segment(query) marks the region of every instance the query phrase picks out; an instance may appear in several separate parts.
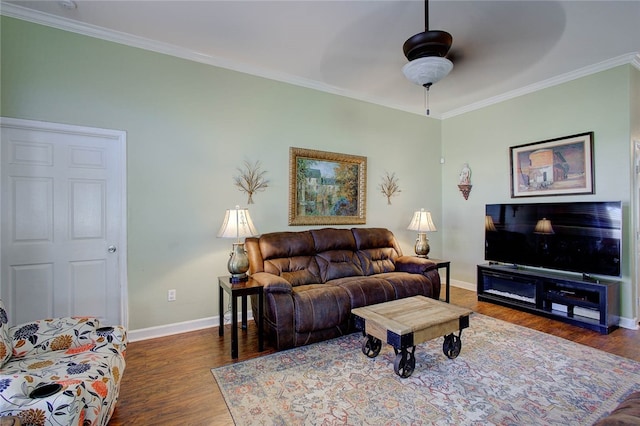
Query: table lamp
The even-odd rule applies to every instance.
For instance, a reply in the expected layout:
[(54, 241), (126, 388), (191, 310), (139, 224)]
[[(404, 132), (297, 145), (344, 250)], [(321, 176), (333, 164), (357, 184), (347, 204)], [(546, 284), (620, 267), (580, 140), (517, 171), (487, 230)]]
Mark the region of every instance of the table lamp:
[(221, 238), (236, 238), (227, 266), (231, 277), (231, 282), (239, 282), (248, 280), (246, 272), (249, 268), (249, 261), (244, 248), (244, 243), (239, 239), (257, 235), (258, 233), (250, 217), (248, 209), (240, 209), (239, 205), (234, 208), (226, 210), (225, 218), (217, 236)]
[(430, 249), (426, 232), (432, 232), (437, 230), (433, 222), (430, 212), (421, 209), (420, 211), (416, 211), (407, 229), (409, 230), (418, 231), (418, 236), (415, 245), (415, 252), (418, 256), (428, 258), (428, 254)]
[(545, 218), (538, 220), (536, 224), (534, 229), (534, 233), (539, 234), (546, 235), (550, 235), (555, 234), (550, 220), (546, 218)]

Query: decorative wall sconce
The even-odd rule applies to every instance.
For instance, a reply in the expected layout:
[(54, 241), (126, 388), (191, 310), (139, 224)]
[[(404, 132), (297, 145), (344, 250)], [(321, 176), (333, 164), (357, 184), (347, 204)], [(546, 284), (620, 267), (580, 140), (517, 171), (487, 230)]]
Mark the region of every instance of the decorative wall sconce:
[(464, 164), (459, 176), (459, 181), (458, 188), (462, 193), (465, 200), (468, 200), (469, 195), (472, 187), (471, 182), (471, 170), (469, 167), (468, 163), (464, 163)]

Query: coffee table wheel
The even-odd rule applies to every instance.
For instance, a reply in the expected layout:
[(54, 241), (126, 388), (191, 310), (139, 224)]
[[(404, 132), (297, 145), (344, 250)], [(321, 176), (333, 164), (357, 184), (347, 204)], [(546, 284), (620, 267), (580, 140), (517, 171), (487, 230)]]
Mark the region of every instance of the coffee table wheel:
[(366, 356), (370, 358), (374, 358), (378, 355), (381, 350), (382, 344), (381, 340), (374, 337), (370, 335), (366, 335), (368, 336), (363, 340), (362, 347), (362, 351)]
[(414, 354), (415, 350), (415, 345), (410, 352), (406, 349), (403, 349), (397, 353), (394, 363), (394, 370), (397, 375), (403, 378), (408, 378), (413, 372), (415, 368), (415, 358)]
[(446, 356), (450, 359), (456, 358), (459, 354), (461, 350), (461, 342), (460, 337), (453, 334), (448, 335), (444, 336), (443, 351)]

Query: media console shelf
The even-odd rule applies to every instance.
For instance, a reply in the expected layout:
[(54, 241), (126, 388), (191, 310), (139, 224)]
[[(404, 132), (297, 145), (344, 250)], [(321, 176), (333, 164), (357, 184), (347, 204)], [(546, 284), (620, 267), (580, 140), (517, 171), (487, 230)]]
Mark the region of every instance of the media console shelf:
[(619, 282), (587, 279), (551, 272), (519, 268), (511, 265), (487, 264), (477, 266), (477, 290), (478, 300), (490, 302), (541, 315), (606, 334), (618, 327), (619, 317)]

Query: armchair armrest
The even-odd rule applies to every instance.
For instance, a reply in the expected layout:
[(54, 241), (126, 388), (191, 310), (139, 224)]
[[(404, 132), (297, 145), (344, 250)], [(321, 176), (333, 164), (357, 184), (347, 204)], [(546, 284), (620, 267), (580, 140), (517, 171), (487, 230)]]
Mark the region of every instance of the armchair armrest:
[(92, 343), (92, 334), (100, 326), (99, 319), (92, 317), (65, 317), (61, 318), (37, 320), (9, 328), (9, 335), (13, 345), (13, 357), (22, 357), (26, 355), (33, 355), (49, 351), (64, 350)]
[[(38, 390), (45, 388), (53, 384), (50, 380), (46, 380), (27, 371), (20, 371), (4, 376), (0, 381), (0, 416), (17, 416), (26, 415), (28, 420), (30, 412), (34, 416), (39, 413), (48, 419), (42, 419), (42, 424), (58, 424), (73, 425), (82, 424), (82, 420), (85, 409), (82, 409), (86, 399), (85, 394), (79, 384), (73, 383), (63, 385), (60, 390), (49, 395), (37, 396)], [(49, 422), (50, 418), (45, 414), (49, 414), (55, 419)], [(21, 418), (22, 422), (25, 422), (25, 418)], [(30, 424), (37, 424), (37, 420)]]
[(436, 263), (430, 259), (412, 256), (405, 255), (399, 257), (395, 260), (396, 270), (400, 272), (406, 272), (418, 274), (423, 274), (431, 270), (436, 269)]
[(104, 346), (113, 347), (119, 351), (123, 356), (126, 352), (126, 347), (128, 343), (128, 338), (126, 329), (122, 326), (116, 325), (118, 326), (109, 326), (97, 328), (91, 336), (91, 338), (96, 345), (96, 350)]
[(250, 277), (260, 283), (263, 287), (265, 293), (281, 293), (292, 294), (292, 287), (290, 283), (286, 280), (280, 276), (269, 273), (263, 272), (259, 272), (252, 275)]

